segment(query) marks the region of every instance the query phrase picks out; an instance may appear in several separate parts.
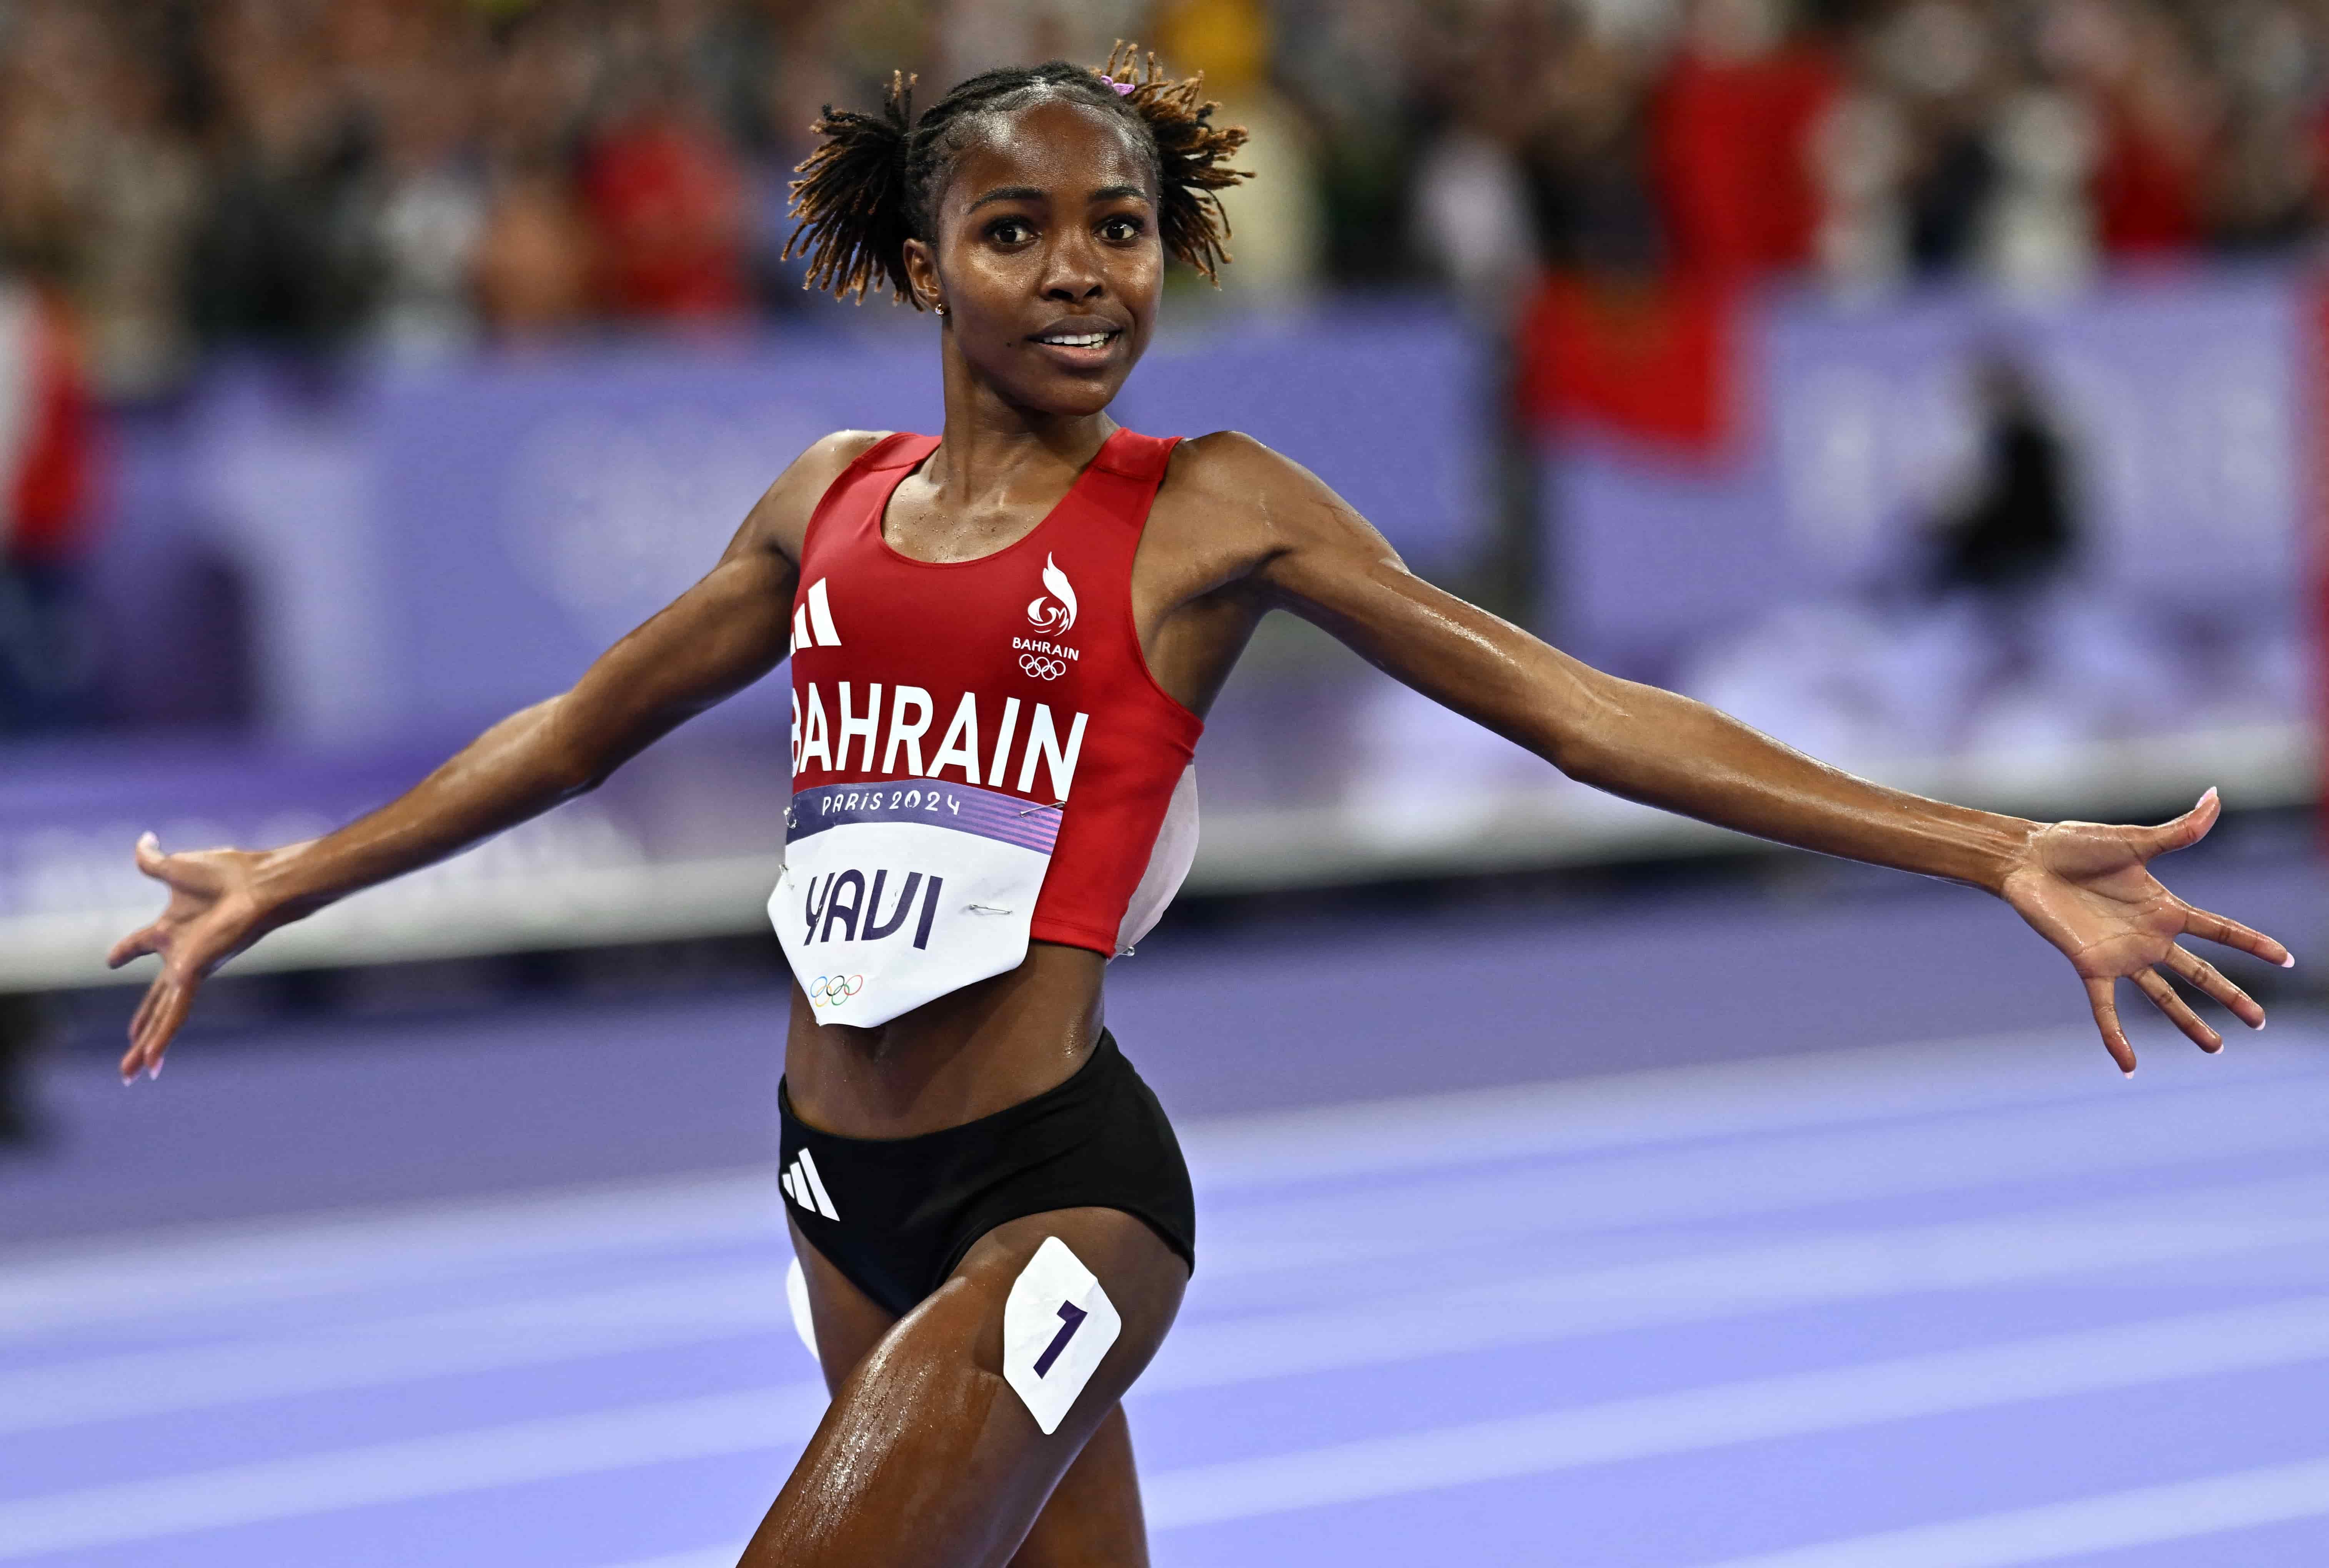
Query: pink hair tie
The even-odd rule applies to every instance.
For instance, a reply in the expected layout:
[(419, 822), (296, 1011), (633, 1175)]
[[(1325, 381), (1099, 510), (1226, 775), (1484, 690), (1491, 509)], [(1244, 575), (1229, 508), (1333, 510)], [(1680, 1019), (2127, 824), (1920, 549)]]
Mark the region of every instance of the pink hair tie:
[(1119, 96), (1128, 96), (1135, 90), (1136, 83), (1128, 81), (1121, 81), (1109, 79), (1108, 83)]

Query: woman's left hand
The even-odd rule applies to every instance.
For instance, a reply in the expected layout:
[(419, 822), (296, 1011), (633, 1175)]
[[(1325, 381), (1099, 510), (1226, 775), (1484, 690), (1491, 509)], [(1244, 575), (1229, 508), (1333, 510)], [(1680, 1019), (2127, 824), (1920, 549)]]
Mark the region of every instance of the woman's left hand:
[(2129, 978), (2181, 1030), (2208, 1053), (2221, 1050), (2223, 1037), (2192, 1010), (2160, 971), (2164, 969), (2222, 1005), (2253, 1030), (2265, 1026), (2265, 1010), (2239, 987), (2178, 943), (2186, 935), (2236, 948), (2285, 968), (2295, 961), (2281, 943), (2238, 922), (2195, 908), (2173, 894), (2147, 869), (2152, 858), (2195, 844), (2209, 832), (2221, 810), (2218, 793), (2211, 788), (2190, 812), (2155, 828), (2062, 821), (2044, 827), (2031, 838), (2022, 864), (2005, 878), (1999, 893), (2032, 927), (2064, 953), (2083, 980), (2107, 1048), (2125, 1073), (2136, 1071), (2136, 1056), (2117, 1013), (2115, 983)]

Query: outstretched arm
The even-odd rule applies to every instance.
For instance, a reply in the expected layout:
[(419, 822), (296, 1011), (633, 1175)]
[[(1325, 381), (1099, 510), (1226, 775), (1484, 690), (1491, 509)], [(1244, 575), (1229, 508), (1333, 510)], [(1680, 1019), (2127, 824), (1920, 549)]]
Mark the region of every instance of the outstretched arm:
[(1571, 777), (1611, 793), (1781, 843), (1971, 884), (2001, 896), (2067, 956), (2082, 978), (2106, 1044), (2123, 1071), (2133, 1072), (2136, 1058), (2115, 1009), (2114, 980), (2129, 978), (2204, 1050), (2219, 1050), (2222, 1039), (2183, 1002), (2158, 970), (2165, 968), (2259, 1028), (2264, 1011), (2225, 978), (2177, 945), (2186, 934), (2233, 946), (2279, 965), (2293, 961), (2280, 942), (2175, 898), (2147, 872), (2150, 859), (2202, 837), (2220, 810), (2213, 790), (2186, 815), (2159, 828), (2036, 822), (1947, 804), (1872, 783), (1796, 751), (1695, 700), (1602, 673), (1409, 573), (1377, 532), (1313, 475), (1243, 438), (1212, 438), (1206, 481), (1258, 510), (1264, 538), (1252, 575), (1272, 602), (1317, 623), (1391, 676), (1537, 753)]
[(800, 537), (816, 502), (834, 478), (874, 437), (851, 431), (820, 442), (789, 467), (758, 504), (713, 569), (681, 597), (603, 654), (571, 689), (501, 721), (400, 798), (327, 836), (268, 851), (218, 849), (165, 855), (150, 833), (135, 848), (139, 869), (168, 886), (170, 902), (158, 920), (122, 939), (108, 955), (110, 968), (155, 952), (164, 963), (131, 1022), (122, 1075), (158, 1074), (165, 1053), (208, 974), (268, 933), (353, 893), (442, 859), (590, 789), (664, 733), (765, 675), (787, 652)]

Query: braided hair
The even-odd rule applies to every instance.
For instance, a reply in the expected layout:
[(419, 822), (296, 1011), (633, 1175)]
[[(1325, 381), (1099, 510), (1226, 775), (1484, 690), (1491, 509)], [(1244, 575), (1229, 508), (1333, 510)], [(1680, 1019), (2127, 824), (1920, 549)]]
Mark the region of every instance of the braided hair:
[(1249, 176), (1227, 164), (1247, 139), (1245, 129), (1212, 124), (1218, 104), (1202, 99), (1202, 79), (1167, 80), (1155, 57), (1119, 43), (1105, 66), (1093, 71), (1061, 61), (991, 71), (960, 83), (917, 118), (911, 109), (912, 75), (893, 73), (882, 112), (869, 115), (826, 107), (812, 128), (824, 143), (797, 166), (791, 211), (800, 221), (783, 254), (809, 260), (806, 287), (845, 298), (884, 288), (916, 307), (903, 260), (907, 239), (935, 239), (933, 203), (978, 116), (1012, 110), (1052, 96), (1121, 117), (1150, 155), (1158, 181), (1158, 233), (1167, 251), (1217, 284), (1230, 228), (1215, 193)]

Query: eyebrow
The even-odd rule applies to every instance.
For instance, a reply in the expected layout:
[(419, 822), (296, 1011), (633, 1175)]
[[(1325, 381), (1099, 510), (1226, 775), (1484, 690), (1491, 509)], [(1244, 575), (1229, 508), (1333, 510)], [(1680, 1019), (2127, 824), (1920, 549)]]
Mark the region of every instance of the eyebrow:
[[(965, 211), (969, 213), (992, 203), (1012, 201), (1045, 201), (1050, 193), (1033, 186), (1004, 186), (989, 190), (974, 200)], [(1148, 200), (1148, 192), (1137, 184), (1117, 184), (1098, 188), (1090, 193), (1087, 202), (1094, 203), (1127, 198)]]
[(1030, 186), (1007, 186), (992, 189), (974, 200), (965, 211), (975, 211), (980, 207), (995, 202), (1011, 201), (1039, 201), (1045, 198), (1046, 193), (1038, 188)]

